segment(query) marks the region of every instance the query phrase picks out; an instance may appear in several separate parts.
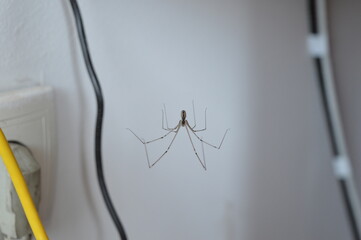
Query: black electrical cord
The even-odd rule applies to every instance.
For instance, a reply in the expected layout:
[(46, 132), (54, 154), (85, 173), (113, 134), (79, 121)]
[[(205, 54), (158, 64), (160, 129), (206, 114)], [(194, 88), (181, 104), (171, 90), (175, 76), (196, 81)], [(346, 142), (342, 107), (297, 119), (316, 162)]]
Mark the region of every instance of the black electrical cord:
[(98, 181), (101, 191), (103, 197), (106, 205), (115, 225), (122, 240), (128, 240), (124, 229), (116, 211), (112, 203), (105, 181), (103, 170), (102, 161), (101, 146), (102, 126), (104, 110), (104, 102), (100, 84), (97, 77), (95, 70), (93, 66), (87, 42), (81, 14), (76, 0), (70, 0), (71, 5), (73, 10), (75, 21), (76, 26), (81, 47), (85, 63), (91, 82), (93, 86), (96, 97), (97, 103), (97, 113), (95, 133), (95, 152), (96, 166)]
[[(314, 56), (313, 59), (315, 69), (318, 82), (321, 99), (323, 109), (324, 109), (325, 120), (327, 128), (329, 134), (330, 144), (332, 149), (332, 153), (335, 158), (339, 157), (341, 155), (339, 146), (336, 139), (335, 128), (333, 124), (331, 113), (330, 104), (330, 100), (327, 95), (326, 91), (325, 74), (325, 70), (323, 66), (323, 58), (319, 56)], [(360, 240), (361, 238), (357, 224), (356, 214), (353, 207), (351, 200), (351, 195), (350, 190), (345, 179), (341, 178), (338, 180), (346, 213), (349, 223), (351, 232), (354, 240)], [(319, 18), (318, 0), (308, 0), (308, 7), (309, 29), (309, 35), (316, 35), (320, 34), (320, 28), (318, 20)]]

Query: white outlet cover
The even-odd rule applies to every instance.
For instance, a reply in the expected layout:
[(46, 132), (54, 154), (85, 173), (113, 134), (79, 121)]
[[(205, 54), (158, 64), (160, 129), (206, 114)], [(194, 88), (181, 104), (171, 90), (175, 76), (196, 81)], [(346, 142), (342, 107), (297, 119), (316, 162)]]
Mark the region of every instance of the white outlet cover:
[(0, 93), (0, 126), (3, 130), (5, 135), (8, 140), (16, 140), (26, 145), (31, 151), (35, 158), (39, 163), (41, 167), (41, 193), (40, 214), (43, 220), (49, 218), (52, 207), (54, 194), (53, 190), (54, 178), (54, 170), (56, 161), (55, 156), (56, 147), (55, 140), (55, 121), (54, 96), (52, 88), (48, 86), (38, 86), (34, 87), (4, 92)]

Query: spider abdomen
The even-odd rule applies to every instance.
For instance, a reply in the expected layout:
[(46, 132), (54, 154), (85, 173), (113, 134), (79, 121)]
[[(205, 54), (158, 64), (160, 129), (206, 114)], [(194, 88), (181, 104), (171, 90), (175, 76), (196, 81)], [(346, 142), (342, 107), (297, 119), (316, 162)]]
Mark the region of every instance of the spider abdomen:
[(187, 111), (183, 110), (181, 112), (181, 118), (182, 124), (181, 122), (182, 126), (185, 126), (186, 122), (186, 112)]

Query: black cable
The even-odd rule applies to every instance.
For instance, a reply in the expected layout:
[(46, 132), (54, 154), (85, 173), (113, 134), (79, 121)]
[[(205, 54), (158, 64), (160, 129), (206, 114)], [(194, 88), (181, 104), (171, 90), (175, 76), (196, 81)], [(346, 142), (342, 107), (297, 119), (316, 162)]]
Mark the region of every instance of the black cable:
[(310, 33), (314, 34), (318, 34), (319, 30), (317, 19), (318, 19), (317, 5), (317, 1), (315, 0), (308, 0), (308, 9), (309, 27)]
[(97, 113), (95, 133), (95, 154), (96, 166), (98, 181), (101, 191), (103, 198), (114, 223), (122, 240), (128, 240), (124, 229), (116, 211), (112, 203), (105, 181), (103, 170), (102, 161), (101, 146), (102, 126), (104, 110), (104, 102), (101, 87), (99, 82), (94, 68), (92, 62), (87, 42), (81, 14), (76, 0), (70, 0), (71, 5), (73, 10), (75, 21), (76, 26), (81, 47), (85, 63), (91, 82), (93, 86), (96, 97), (97, 103)]
[[(330, 100), (327, 95), (326, 91), (325, 76), (325, 70), (322, 64), (323, 59), (319, 56), (314, 56), (313, 58), (316, 75), (318, 82), (321, 100), (330, 141), (333, 156), (336, 158), (341, 155), (339, 146), (336, 140), (335, 130), (335, 126), (333, 125), (330, 107)], [(357, 240), (361, 239), (357, 223), (356, 215), (353, 208), (351, 200), (351, 194), (349, 188), (345, 179), (339, 178), (338, 180), (341, 191), (342, 198), (346, 214), (353, 239)], [(320, 34), (320, 31), (318, 19), (318, 14), (317, 0), (308, 0), (309, 33), (311, 35), (315, 35)]]
[[(315, 67), (317, 74), (317, 78), (319, 82), (319, 87), (321, 98), (322, 103), (324, 111), (325, 119), (329, 135), (330, 142), (332, 150), (333, 156), (336, 158), (340, 156), (338, 144), (337, 144), (334, 131), (334, 127), (332, 123), (330, 108), (329, 103), (329, 99), (327, 98), (325, 84), (324, 75), (324, 71), (322, 65), (321, 58), (318, 57), (314, 58)], [(344, 179), (338, 179), (339, 184), (341, 191), (342, 198), (344, 205), (345, 210), (348, 220), (353, 239), (360, 240), (359, 230), (358, 230), (356, 217), (352, 207), (352, 204), (348, 187)]]
[(353, 239), (358, 240), (360, 240), (360, 236), (358, 228), (357, 223), (356, 217), (353, 209), (350, 197), (351, 195), (347, 186), (347, 184), (345, 180), (343, 179), (339, 179), (339, 183), (341, 190), (343, 199), (345, 206), (345, 210), (348, 217)]
[(324, 76), (324, 70), (322, 64), (322, 59), (319, 57), (314, 57), (313, 59), (319, 87), (320, 94), (321, 98), (322, 106), (324, 110), (325, 119), (328, 132), (332, 151), (334, 157), (335, 156), (336, 157), (340, 155), (339, 147), (336, 140), (335, 129), (332, 120), (331, 112), (328, 97), (327, 97), (325, 81)]

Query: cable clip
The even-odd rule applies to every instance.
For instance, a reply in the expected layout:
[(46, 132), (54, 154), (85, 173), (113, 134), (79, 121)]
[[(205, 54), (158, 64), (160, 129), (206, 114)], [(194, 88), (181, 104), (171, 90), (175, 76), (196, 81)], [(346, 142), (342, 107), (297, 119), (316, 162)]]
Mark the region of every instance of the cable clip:
[(349, 159), (345, 156), (338, 156), (335, 160), (333, 164), (334, 170), (335, 175), (340, 179), (343, 179), (350, 178), (352, 173), (351, 166), (350, 167)]
[(313, 35), (309, 35), (307, 40), (308, 44), (309, 53), (310, 53), (312, 57), (319, 57), (323, 56), (327, 54), (327, 46), (325, 37), (321, 34), (311, 34)]

